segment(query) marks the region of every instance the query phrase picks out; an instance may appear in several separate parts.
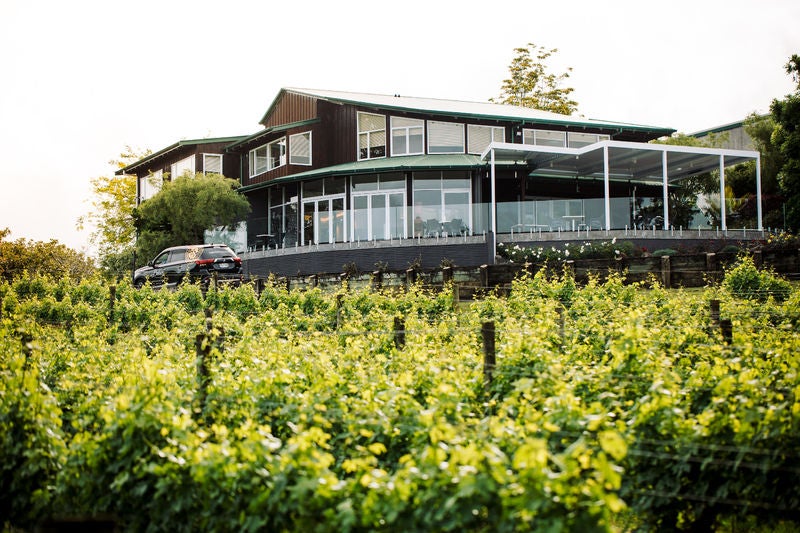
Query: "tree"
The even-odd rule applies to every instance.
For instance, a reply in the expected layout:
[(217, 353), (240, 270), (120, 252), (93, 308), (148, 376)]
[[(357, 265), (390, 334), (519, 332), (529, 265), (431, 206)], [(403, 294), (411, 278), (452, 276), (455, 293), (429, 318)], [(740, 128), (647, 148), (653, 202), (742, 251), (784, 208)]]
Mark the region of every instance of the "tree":
[(497, 99), (493, 98), (489, 101), (544, 110), (568, 115), (577, 111), (578, 103), (568, 97), (575, 89), (560, 86), (569, 76), (570, 68), (565, 73), (558, 75), (549, 73), (545, 66), (546, 60), (559, 50), (555, 49), (549, 49), (530, 43), (525, 47), (514, 49), (515, 55), (509, 67), (510, 78), (504, 80), (501, 89), (501, 93)]
[(790, 229), (796, 230), (800, 229), (800, 56), (793, 54), (785, 67), (787, 74), (791, 75), (797, 85), (795, 93), (788, 95), (782, 100), (774, 99), (770, 107), (771, 114), (775, 124), (771, 137), (771, 142), (783, 158), (777, 180), (781, 190), (786, 200), (786, 226)]
[(205, 231), (218, 227), (232, 228), (245, 219), (250, 210), (250, 205), (247, 199), (236, 191), (238, 182), (218, 174), (199, 174), (187, 174), (165, 183), (161, 191), (151, 198), (143, 202), (133, 213), (134, 223), (139, 233), (136, 247), (138, 257), (144, 261), (152, 258), (164, 248), (177, 245), (202, 243)]
[(18, 239), (14, 241), (6, 240), (11, 233), (9, 228), (0, 229), (0, 280), (10, 281), (26, 273), (33, 274), (47, 275), (56, 278), (67, 277), (76, 281), (90, 276), (95, 272), (95, 268), (91, 260), (84, 255), (54, 240), (46, 242)]
[[(133, 213), (136, 206), (136, 195), (137, 179), (135, 175), (114, 176), (113, 172), (110, 176), (102, 176), (91, 179), (93, 195), (91, 210), (85, 215), (78, 218), (77, 225), (80, 230), (89, 225), (94, 228), (89, 239), (96, 247), (102, 269), (108, 274), (115, 276), (124, 275), (130, 269), (135, 242), (135, 232)], [(121, 169), (151, 153), (149, 150), (143, 151), (126, 146), (123, 152), (117, 158), (108, 163), (116, 170)]]

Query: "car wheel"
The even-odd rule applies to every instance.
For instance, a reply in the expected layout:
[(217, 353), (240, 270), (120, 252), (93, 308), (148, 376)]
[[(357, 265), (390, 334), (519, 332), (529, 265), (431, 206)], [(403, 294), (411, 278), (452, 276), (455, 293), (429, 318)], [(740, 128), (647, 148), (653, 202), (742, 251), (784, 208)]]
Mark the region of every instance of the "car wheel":
[(133, 284), (134, 288), (139, 289), (140, 289), (144, 286), (145, 282), (145, 280), (141, 278), (137, 278), (139, 279), (134, 280)]

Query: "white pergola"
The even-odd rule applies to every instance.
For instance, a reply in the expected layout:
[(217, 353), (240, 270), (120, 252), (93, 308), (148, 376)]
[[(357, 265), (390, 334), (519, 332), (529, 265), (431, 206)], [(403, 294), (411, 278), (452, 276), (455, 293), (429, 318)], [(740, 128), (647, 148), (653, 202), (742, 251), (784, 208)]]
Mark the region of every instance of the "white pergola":
[(604, 182), (605, 228), (611, 228), (610, 189), (610, 180), (630, 180), (663, 185), (663, 212), (664, 228), (670, 228), (668, 194), (669, 185), (689, 177), (703, 174), (719, 169), (719, 182), (721, 214), (721, 230), (727, 230), (725, 207), (725, 168), (752, 160), (756, 160), (757, 230), (763, 230), (762, 215), (760, 152), (751, 151), (708, 148), (616, 141), (603, 141), (579, 148), (555, 147), (533, 145), (492, 142), (480, 157), (490, 163), (492, 232), (496, 236), (496, 162), (525, 162), (539, 176), (602, 178)]

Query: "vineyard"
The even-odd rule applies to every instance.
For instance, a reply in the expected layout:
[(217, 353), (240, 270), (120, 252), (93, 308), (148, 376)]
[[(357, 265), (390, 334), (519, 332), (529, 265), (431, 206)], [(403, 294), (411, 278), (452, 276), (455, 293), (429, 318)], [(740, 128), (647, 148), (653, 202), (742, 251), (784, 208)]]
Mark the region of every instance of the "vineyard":
[(627, 285), (617, 272), (578, 286), (568, 272), (541, 272), (516, 279), (507, 295), (488, 294), (472, 302), (454, 303), (451, 292), (424, 288), (295, 290), (273, 284), (207, 291), (186, 283), (173, 292), (28, 276), (0, 284), (0, 517), (4, 529), (30, 529), (69, 520), (106, 520), (125, 531), (611, 531), (732, 530), (796, 531), (800, 518), (800, 290), (743, 260), (715, 286), (697, 290), (666, 290), (654, 280)]

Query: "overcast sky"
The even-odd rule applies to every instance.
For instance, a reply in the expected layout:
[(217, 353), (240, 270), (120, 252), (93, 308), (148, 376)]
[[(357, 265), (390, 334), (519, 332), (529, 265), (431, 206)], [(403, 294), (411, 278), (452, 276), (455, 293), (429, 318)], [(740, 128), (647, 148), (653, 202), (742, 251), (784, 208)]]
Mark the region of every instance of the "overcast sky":
[(582, 116), (673, 128), (688, 133), (740, 120), (753, 111), (767, 112), (771, 100), (792, 92), (793, 84), (782, 68), (792, 53), (800, 53), (800, 4), (797, 0), (541, 1), (406, 0), (402, 2), (363, 1), (123, 0), (0, 0), (0, 228), (11, 228), (11, 239), (57, 240), (78, 250), (88, 250), (88, 231), (76, 231), (76, 219), (89, 210), (91, 178), (114, 172), (108, 163), (128, 145), (156, 151), (182, 139), (251, 134), (281, 87), (298, 87), (480, 101), (497, 96), (515, 48), (531, 42), (558, 50), (547, 65), (554, 74), (574, 69), (568, 81)]

